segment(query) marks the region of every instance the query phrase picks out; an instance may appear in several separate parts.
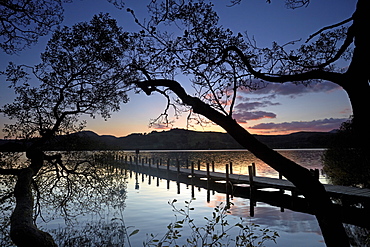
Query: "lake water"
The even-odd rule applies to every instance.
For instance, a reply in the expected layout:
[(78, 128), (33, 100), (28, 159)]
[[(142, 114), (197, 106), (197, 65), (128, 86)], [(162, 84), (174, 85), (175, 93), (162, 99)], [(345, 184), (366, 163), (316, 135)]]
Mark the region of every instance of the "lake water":
[[(93, 187), (86, 190), (83, 184), (73, 191), (68, 189), (69, 184), (63, 184), (67, 189), (67, 193), (76, 193), (72, 201), (63, 200), (62, 196), (46, 198), (42, 202), (42, 217), (38, 217), (37, 223), (39, 227), (53, 234), (62, 246), (142, 246), (143, 241), (150, 239), (150, 233), (159, 238), (167, 231), (167, 225), (183, 218), (179, 212), (174, 212), (172, 207), (167, 203), (177, 199), (176, 206), (185, 209), (186, 203), (191, 201), (191, 207), (195, 208), (190, 213), (190, 217), (194, 219), (197, 226), (203, 226), (206, 222), (204, 217), (212, 218), (214, 207), (226, 202), (226, 195), (221, 193), (212, 193), (209, 202), (207, 202), (207, 189), (195, 188), (193, 199), (190, 186), (185, 184), (178, 184), (174, 181), (169, 181), (119, 168), (111, 168), (108, 163), (107, 168), (101, 168), (105, 183), (101, 185), (89, 184)], [(271, 206), (265, 203), (257, 202), (255, 209), (254, 217), (250, 217), (249, 199), (235, 197), (230, 200), (233, 204), (227, 219), (232, 225), (242, 220), (249, 224), (256, 223), (262, 228), (266, 227), (273, 231), (277, 231), (280, 236), (277, 240), (277, 245), (272, 242), (266, 242), (265, 246), (325, 246), (320, 229), (314, 216), (289, 210), (281, 212), (279, 208)], [(174, 163), (177, 158), (181, 165), (185, 166), (186, 161), (197, 163), (200, 159), (203, 170), (207, 162), (215, 161), (216, 171), (223, 171), (226, 163), (233, 162), (233, 173), (247, 174), (247, 166), (252, 163), (256, 164), (258, 176), (278, 177), (278, 173), (246, 151), (236, 150), (227, 151), (143, 151), (139, 153), (140, 159), (154, 158), (156, 160), (161, 158), (165, 162), (170, 158)], [(278, 150), (283, 155), (310, 169), (322, 169), (321, 157), (323, 149), (311, 149), (309, 150)], [(190, 228), (184, 227), (182, 231), (182, 237), (178, 243), (183, 243), (192, 232)], [(119, 155), (136, 155), (132, 151), (120, 151)], [(128, 238), (129, 234), (136, 229), (140, 229), (138, 233)], [(237, 233), (236, 228), (227, 232), (232, 235)], [(326, 178), (320, 173), (320, 180), (326, 183)], [(44, 186), (46, 191), (51, 185), (51, 181)], [(67, 220), (59, 215), (70, 215)], [(70, 244), (66, 245), (66, 235)], [(85, 185), (90, 183), (86, 177)], [(101, 244), (93, 245), (94, 241)], [(254, 232), (259, 233), (258, 229)]]
[[(132, 237), (135, 246), (139, 246), (140, 241), (145, 237), (145, 233), (160, 233), (174, 218), (172, 209), (167, 202), (174, 199), (178, 200), (177, 205), (184, 207), (186, 201), (191, 200), (191, 190), (188, 185), (181, 184), (179, 195), (176, 182), (171, 182), (168, 189), (166, 180), (161, 180), (158, 187), (153, 180), (149, 186), (148, 178), (144, 176), (144, 180), (139, 177), (137, 184), (134, 177), (128, 179), (128, 189), (126, 205), (124, 212), (126, 224), (138, 227), (143, 234)], [(278, 208), (257, 201), (254, 217), (249, 217), (249, 199), (234, 197), (232, 203), (231, 214), (228, 219), (232, 222), (238, 222), (240, 217), (248, 221), (278, 232), (280, 236), (277, 240), (277, 245), (272, 242), (266, 242), (266, 246), (325, 246), (320, 229), (314, 216), (289, 210), (282, 212)], [(178, 158), (181, 165), (185, 165), (186, 161), (193, 162), (197, 165), (199, 159), (201, 163), (201, 169), (205, 169), (206, 162), (215, 161), (215, 171), (225, 171), (225, 163), (233, 162), (233, 173), (247, 174), (247, 166), (252, 163), (256, 163), (257, 176), (278, 177), (278, 173), (258, 159), (249, 152), (242, 150), (221, 150), (219, 151), (141, 151), (140, 158), (161, 158), (165, 164), (169, 157), (174, 165)], [(209, 203), (206, 199), (207, 193), (206, 189), (195, 189), (195, 196), (196, 200), (191, 203), (195, 209), (192, 213), (192, 217), (199, 220), (200, 225), (205, 223), (203, 216), (211, 217), (214, 207), (227, 200), (225, 194), (218, 193), (212, 194)], [(281, 154), (310, 169), (322, 169), (321, 156), (324, 150), (320, 149), (307, 149), (305, 150), (278, 150)], [(324, 183), (327, 179), (320, 173), (320, 178)], [(140, 187), (135, 189), (134, 184)]]

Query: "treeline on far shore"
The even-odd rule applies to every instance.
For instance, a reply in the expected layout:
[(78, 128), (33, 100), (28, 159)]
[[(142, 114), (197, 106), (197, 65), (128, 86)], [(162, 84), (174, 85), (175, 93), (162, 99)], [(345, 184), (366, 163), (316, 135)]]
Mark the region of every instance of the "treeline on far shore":
[[(84, 131), (68, 135), (55, 137), (53, 141), (44, 146), (46, 150), (131, 150), (139, 149), (144, 150), (192, 150), (227, 149), (238, 149), (242, 148), (235, 140), (226, 133), (216, 132), (200, 132), (182, 129), (173, 129), (171, 130), (162, 132), (154, 131), (148, 134), (136, 133), (123, 137), (118, 137), (106, 135), (101, 136), (91, 131)], [(330, 146), (332, 138), (334, 134), (333, 132), (299, 132), (286, 135), (255, 135), (256, 138), (270, 147), (276, 149), (315, 148), (325, 148)], [(0, 140), (0, 151), (25, 151), (27, 146), (34, 140)]]

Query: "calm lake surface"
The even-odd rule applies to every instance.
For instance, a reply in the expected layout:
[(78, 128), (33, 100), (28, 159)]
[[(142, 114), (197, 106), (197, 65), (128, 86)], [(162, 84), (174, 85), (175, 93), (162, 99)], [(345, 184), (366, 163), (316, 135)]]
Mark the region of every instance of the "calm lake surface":
[[(214, 207), (226, 201), (226, 195), (221, 193), (212, 193), (209, 203), (206, 198), (208, 192), (204, 189), (196, 188), (193, 201), (190, 186), (145, 175), (125, 170), (116, 170), (112, 173), (116, 173), (113, 185), (120, 189), (121, 197), (111, 197), (116, 203), (107, 203), (99, 213), (92, 213), (86, 212), (68, 221), (63, 218), (49, 212), (44, 213), (45, 222), (39, 217), (38, 226), (52, 232), (54, 236), (59, 235), (81, 236), (77, 233), (82, 231), (85, 235), (94, 234), (97, 242), (104, 238), (104, 234), (111, 234), (110, 243), (104, 246), (142, 246), (143, 241), (149, 239), (151, 233), (159, 238), (167, 231), (166, 226), (170, 223), (182, 219), (182, 216), (174, 212), (168, 202), (177, 199), (176, 206), (180, 208), (185, 208), (185, 201), (192, 201), (190, 206), (195, 208), (190, 215), (195, 221), (198, 226), (202, 226), (206, 223), (204, 217), (211, 218)], [(314, 216), (288, 210), (281, 213), (280, 209), (261, 202), (257, 202), (254, 218), (249, 216), (249, 199), (235, 197), (230, 201), (234, 204), (230, 210), (231, 214), (226, 217), (231, 225), (240, 221), (240, 217), (248, 223), (254, 223), (278, 232), (280, 236), (277, 240), (277, 245), (272, 242), (266, 242), (266, 246), (325, 246), (321, 232)], [(258, 176), (278, 177), (278, 173), (246, 151), (238, 150), (224, 150), (222, 151), (141, 151), (139, 155), (141, 159), (151, 158), (162, 159), (165, 164), (169, 158), (175, 163), (178, 158), (181, 165), (185, 166), (186, 160), (197, 163), (199, 159), (203, 170), (207, 162), (215, 161), (217, 171), (224, 171), (226, 163), (233, 162), (233, 173), (247, 174), (247, 168), (252, 162), (256, 164)], [(324, 150), (320, 149), (310, 149), (308, 150), (277, 150), (283, 155), (308, 168), (315, 169), (322, 169), (321, 156)], [(113, 224), (114, 230), (105, 231), (100, 229), (96, 225), (109, 228)], [(186, 241), (186, 234), (190, 234), (190, 229), (185, 228), (181, 231)], [(127, 235), (136, 229), (140, 229), (138, 233), (130, 237), (128, 242)], [(121, 151), (120, 155), (136, 155), (132, 151)], [(128, 229), (127, 234), (117, 230), (124, 226)], [(320, 172), (320, 179), (325, 183), (325, 178)], [(86, 224), (92, 227), (86, 231)], [(58, 244), (63, 245), (63, 237)], [(47, 209), (52, 211), (52, 207)]]

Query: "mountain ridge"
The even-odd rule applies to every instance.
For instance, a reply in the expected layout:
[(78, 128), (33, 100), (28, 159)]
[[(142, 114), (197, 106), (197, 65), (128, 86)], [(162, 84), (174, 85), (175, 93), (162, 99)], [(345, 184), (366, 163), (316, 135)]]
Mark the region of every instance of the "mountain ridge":
[[(221, 132), (204, 132), (182, 129), (172, 129), (168, 131), (153, 131), (149, 133), (132, 133), (126, 136), (118, 137), (111, 135), (101, 135), (89, 130), (78, 132), (65, 136), (57, 137), (57, 141), (48, 143), (48, 150), (64, 150), (68, 149), (75, 150), (133, 150), (137, 149), (148, 150), (193, 150), (197, 149), (201, 150), (216, 149), (243, 149), (229, 134)], [(271, 148), (325, 148), (330, 146), (331, 140), (334, 133), (330, 132), (296, 132), (285, 135), (253, 135), (259, 140)], [(0, 151), (5, 151), (11, 149), (16, 149), (16, 142), (9, 140), (0, 140)]]

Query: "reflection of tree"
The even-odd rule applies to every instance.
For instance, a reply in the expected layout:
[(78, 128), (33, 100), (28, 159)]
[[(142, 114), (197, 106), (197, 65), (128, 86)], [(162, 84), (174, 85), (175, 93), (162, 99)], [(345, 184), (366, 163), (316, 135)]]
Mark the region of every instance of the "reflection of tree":
[(38, 188), (42, 196), (42, 202), (43, 208), (51, 205), (57, 215), (61, 215), (67, 219), (88, 212), (92, 212), (99, 213), (104, 206), (117, 207), (124, 207), (124, 202), (126, 191), (126, 185), (119, 179), (125, 175), (117, 174), (108, 168), (101, 167), (107, 164), (96, 163), (85, 153), (78, 152), (76, 153), (71, 153), (66, 164), (62, 170), (57, 166), (53, 164), (44, 167), (40, 172), (36, 180), (39, 184)]
[(79, 229), (75, 227), (68, 227), (51, 231), (54, 236), (55, 240), (59, 247), (91, 246), (108, 246), (112, 247), (117, 246), (123, 246), (124, 240), (125, 242), (126, 230), (125, 225), (118, 219), (114, 219), (109, 223), (102, 220), (95, 222), (88, 223), (81, 228), (83, 229)]
[(362, 145), (356, 142), (353, 132), (353, 125), (351, 119), (347, 122), (343, 123), (339, 131), (335, 136), (332, 147), (325, 151), (323, 156), (324, 166), (324, 170), (328, 175), (334, 184), (352, 186), (370, 187), (370, 157), (368, 149), (364, 148), (365, 145)]
[[(73, 241), (86, 241), (92, 238), (98, 241), (99, 231), (103, 241), (104, 231), (115, 226), (123, 225), (120, 221), (120, 215), (112, 215), (118, 218), (110, 224), (103, 224), (103, 222), (94, 222), (82, 224), (78, 227), (78, 216), (89, 215), (103, 216), (107, 208), (114, 209), (118, 212), (122, 212), (125, 206), (126, 190), (125, 173), (117, 171), (101, 159), (93, 159), (92, 154), (81, 152), (73, 152), (69, 153), (63, 153), (63, 163), (58, 164), (54, 161), (49, 163), (43, 167), (35, 178), (33, 185), (37, 200), (35, 204), (36, 213), (34, 217), (45, 222), (49, 222), (62, 216), (68, 227), (52, 231), (56, 241), (69, 240), (65, 243), (73, 243)], [(4, 203), (1, 206), (3, 215), (9, 215), (1, 219), (6, 227), (1, 230), (4, 236), (8, 235), (9, 218), (12, 207)], [(114, 231), (110, 234), (107, 234), (105, 239), (112, 238)], [(65, 233), (74, 233), (70, 236), (62, 235)], [(106, 154), (98, 153), (99, 157), (106, 156)], [(7, 242), (3, 242), (1, 246), (6, 246)]]

